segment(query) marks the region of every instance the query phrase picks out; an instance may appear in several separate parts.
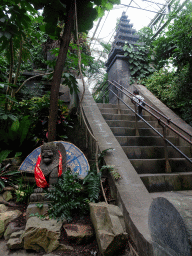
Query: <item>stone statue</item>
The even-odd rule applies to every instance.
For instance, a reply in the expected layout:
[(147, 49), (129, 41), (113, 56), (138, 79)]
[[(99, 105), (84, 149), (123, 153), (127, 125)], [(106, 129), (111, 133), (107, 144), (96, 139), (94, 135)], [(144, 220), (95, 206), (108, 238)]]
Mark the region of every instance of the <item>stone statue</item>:
[(37, 187), (39, 187), (33, 191), (35, 192), (30, 196), (30, 201), (38, 201), (42, 197), (37, 195), (37, 193), (42, 193), (44, 188), (49, 187), (50, 190), (52, 186), (57, 183), (58, 179), (58, 178), (62, 173), (66, 171), (66, 152), (65, 148), (62, 143), (57, 142), (59, 143), (48, 142), (50, 143), (46, 143), (41, 146), (41, 153), (38, 157), (35, 168), (34, 173)]

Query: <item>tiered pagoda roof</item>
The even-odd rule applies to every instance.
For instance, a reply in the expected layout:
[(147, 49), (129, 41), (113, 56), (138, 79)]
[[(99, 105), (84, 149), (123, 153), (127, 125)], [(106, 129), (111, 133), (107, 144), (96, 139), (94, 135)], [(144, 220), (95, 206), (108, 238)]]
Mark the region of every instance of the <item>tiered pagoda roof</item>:
[(129, 23), (130, 21), (131, 20), (127, 19), (127, 15), (123, 12), (118, 25), (115, 37), (113, 38), (115, 39), (112, 45), (112, 48), (109, 54), (108, 59), (106, 65), (108, 69), (110, 68), (117, 56), (120, 57), (125, 58), (124, 53), (123, 47), (125, 44), (126, 41), (129, 44), (136, 44), (140, 36), (136, 35), (136, 30), (132, 28), (133, 26), (134, 25)]

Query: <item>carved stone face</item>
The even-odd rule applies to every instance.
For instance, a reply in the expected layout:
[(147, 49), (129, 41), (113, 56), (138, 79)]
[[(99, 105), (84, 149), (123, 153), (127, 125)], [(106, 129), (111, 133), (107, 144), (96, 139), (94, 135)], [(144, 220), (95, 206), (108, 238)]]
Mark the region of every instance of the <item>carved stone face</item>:
[(47, 165), (51, 164), (52, 163), (54, 154), (53, 153), (51, 149), (44, 149), (44, 151), (43, 149), (41, 153), (42, 159), (42, 161)]

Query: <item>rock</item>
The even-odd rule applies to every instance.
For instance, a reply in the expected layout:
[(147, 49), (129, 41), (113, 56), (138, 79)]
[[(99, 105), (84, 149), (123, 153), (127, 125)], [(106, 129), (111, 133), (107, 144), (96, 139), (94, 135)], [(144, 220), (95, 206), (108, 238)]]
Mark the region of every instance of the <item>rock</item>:
[(26, 224), (25, 232), (22, 236), (24, 240), (24, 249), (30, 249), (34, 250), (38, 252), (42, 250), (44, 248), (45, 252), (49, 253), (57, 249), (59, 246), (60, 231), (62, 226), (62, 222), (57, 222), (57, 220), (49, 219), (51, 220), (42, 220), (37, 217), (33, 217), (29, 218)]
[(90, 212), (91, 218), (95, 231), (98, 244), (100, 251), (102, 255), (118, 255), (118, 251), (121, 249), (122, 250), (125, 246), (127, 242), (128, 236), (125, 229), (125, 225), (123, 215), (121, 211), (118, 206), (108, 204), (104, 203), (90, 203)]
[[(40, 204), (34, 203), (30, 203), (27, 208), (26, 213), (26, 220), (28, 220), (29, 219), (31, 214), (39, 213), (37, 214), (42, 215), (43, 215), (47, 213), (48, 209), (48, 203), (41, 203), (41, 204), (39, 203)], [(41, 206), (42, 205), (42, 207), (38, 207), (39, 204)]]
[(7, 186), (2, 189), (5, 191), (15, 191), (15, 188), (10, 186)]
[(17, 210), (12, 210), (14, 211), (8, 211), (1, 213), (0, 214), (0, 239), (4, 233), (5, 230), (8, 224), (12, 221), (18, 217), (22, 214), (21, 211)]
[(8, 239), (7, 245), (10, 250), (19, 249), (23, 249), (23, 242), (22, 237), (21, 237), (24, 231), (25, 230), (20, 230), (20, 231), (12, 233), (9, 240)]
[(57, 250), (62, 251), (69, 252), (74, 250), (75, 249), (71, 246), (66, 245), (64, 244), (60, 244)]
[(24, 231), (25, 230), (18, 230), (20, 231), (13, 232), (10, 237), (11, 238), (19, 238), (23, 235)]
[(12, 195), (13, 194), (9, 191), (5, 191), (3, 194), (3, 196), (4, 200), (8, 202), (9, 201), (13, 198)]
[(90, 241), (93, 236), (93, 230), (91, 226), (90, 225), (74, 224), (64, 224), (63, 227), (65, 229), (67, 236), (68, 239), (78, 244), (84, 243)]
[(0, 195), (0, 205), (3, 204), (7, 206), (16, 207), (17, 205), (13, 203), (8, 202), (5, 200), (4, 199), (2, 195)]
[(10, 250), (23, 249), (23, 243), (21, 239), (19, 238), (10, 238), (7, 243), (7, 246)]
[(35, 204), (36, 203), (40, 202), (49, 201), (48, 199), (47, 201), (46, 194), (47, 193), (32, 193), (30, 196), (30, 202)]
[(22, 230), (26, 229), (25, 228), (23, 225), (23, 227), (19, 227), (15, 226), (18, 225), (14, 222), (13, 222), (9, 223), (9, 224), (6, 229), (4, 233), (4, 239), (7, 240), (9, 239), (12, 233)]
[(7, 211), (8, 207), (3, 204), (0, 204), (0, 213), (6, 212)]

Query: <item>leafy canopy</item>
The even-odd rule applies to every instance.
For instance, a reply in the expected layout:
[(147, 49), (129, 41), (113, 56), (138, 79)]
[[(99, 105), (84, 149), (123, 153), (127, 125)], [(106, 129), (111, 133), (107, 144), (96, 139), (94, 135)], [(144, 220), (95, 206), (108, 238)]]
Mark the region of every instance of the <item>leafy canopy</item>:
[[(31, 0), (30, 2), (34, 5), (36, 9), (43, 9), (44, 22), (45, 22), (44, 28), (46, 32), (56, 38), (60, 38), (59, 37), (61, 30), (57, 25), (59, 21), (67, 22), (66, 18), (68, 13), (71, 2), (71, 0), (60, 0), (62, 1), (56, 0), (44, 0), (39, 3), (39, 0)], [(93, 22), (96, 18), (104, 15), (105, 10), (109, 10), (112, 9), (114, 4), (119, 4), (121, 0), (92, 0), (94, 1), (87, 0), (81, 1), (83, 0), (76, 0), (77, 7), (77, 11), (78, 27), (79, 32), (85, 32), (89, 30), (93, 27)]]

